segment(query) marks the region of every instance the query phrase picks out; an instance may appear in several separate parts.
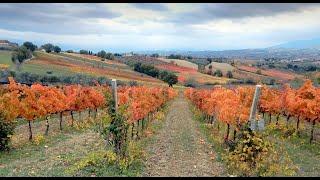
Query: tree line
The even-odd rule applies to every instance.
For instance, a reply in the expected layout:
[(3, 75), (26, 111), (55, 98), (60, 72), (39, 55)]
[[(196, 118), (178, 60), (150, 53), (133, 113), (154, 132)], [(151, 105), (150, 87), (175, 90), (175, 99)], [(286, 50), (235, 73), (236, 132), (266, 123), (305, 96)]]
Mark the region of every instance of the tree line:
[(139, 62), (138, 63), (134, 63), (133, 66), (134, 70), (138, 72), (143, 73), (148, 75), (159, 79), (169, 84), (170, 87), (172, 87), (172, 85), (177, 83), (178, 81), (178, 77), (172, 72), (164, 70), (160, 70), (151, 65), (143, 64)]

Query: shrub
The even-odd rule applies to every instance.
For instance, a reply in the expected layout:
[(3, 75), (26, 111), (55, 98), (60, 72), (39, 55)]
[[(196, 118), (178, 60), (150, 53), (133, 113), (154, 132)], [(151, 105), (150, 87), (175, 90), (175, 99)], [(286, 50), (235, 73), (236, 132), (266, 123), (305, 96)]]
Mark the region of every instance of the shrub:
[(193, 78), (189, 78), (185, 81), (184, 86), (189, 87), (197, 87), (199, 85), (195, 79)]
[(218, 69), (214, 72), (214, 76), (221, 77), (223, 76), (222, 71)]
[(250, 79), (246, 79), (245, 78), (244, 83), (249, 84), (255, 84), (255, 81), (254, 80), (249, 78)]
[[(291, 176), (295, 174), (297, 170), (288, 156), (284, 156), (283, 152), (278, 153), (275, 149), (273, 144), (265, 139), (263, 136), (247, 128), (243, 128), (238, 135), (236, 141), (230, 144), (229, 152), (225, 158), (228, 164), (228, 168), (231, 173), (236, 174), (242, 176), (277, 176), (282, 175)], [(284, 157), (279, 156), (280, 154)]]
[(39, 145), (45, 142), (45, 137), (43, 135), (39, 135), (39, 134), (35, 136), (33, 140), (33, 143), (37, 145)]
[(226, 75), (228, 78), (233, 78), (233, 75), (231, 71), (228, 71)]
[(138, 82), (136, 81), (129, 81), (129, 86), (138, 86)]
[(15, 123), (11, 121), (6, 121), (0, 114), (0, 151), (8, 150), (9, 148), (10, 137), (14, 134)]
[(80, 160), (66, 170), (66, 172), (72, 174), (89, 166), (96, 166), (107, 165), (111, 165), (115, 163), (116, 159), (116, 154), (111, 151), (100, 151), (96, 152), (93, 152), (89, 154), (84, 158)]

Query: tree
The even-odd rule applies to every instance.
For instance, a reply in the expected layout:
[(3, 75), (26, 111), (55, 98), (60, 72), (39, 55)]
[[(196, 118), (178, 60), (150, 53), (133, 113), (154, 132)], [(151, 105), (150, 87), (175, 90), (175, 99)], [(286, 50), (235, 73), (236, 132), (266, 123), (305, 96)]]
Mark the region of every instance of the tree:
[(107, 51), (102, 50), (101, 51), (97, 53), (97, 56), (102, 58), (106, 58), (107, 53), (105, 52)]
[(169, 73), (165, 76), (163, 77), (165, 78), (161, 79), (169, 84), (169, 87), (172, 87), (172, 85), (177, 83), (178, 82), (178, 78), (174, 73), (170, 72), (167, 72)]
[(65, 52), (69, 53), (73, 53), (73, 50), (68, 50)]
[(212, 58), (207, 58), (207, 61), (210, 63), (213, 61)]
[(54, 45), (49, 43), (45, 44), (41, 46), (47, 53), (53, 52), (51, 51), (54, 51)]
[(37, 48), (38, 47), (31, 42), (27, 41), (28, 42), (24, 42), (23, 45), (24, 46), (28, 49), (33, 52), (33, 50), (34, 52)]
[(214, 76), (221, 77), (223, 76), (222, 71), (218, 69), (214, 72)]
[(155, 57), (155, 58), (159, 57), (159, 54), (155, 53), (151, 55), (151, 57)]
[(233, 78), (233, 75), (231, 71), (228, 71), (226, 75), (228, 78)]
[(12, 52), (12, 56), (11, 59), (14, 64), (16, 64), (18, 71), (19, 69), (21, 64), (27, 59), (31, 58), (32, 56), (32, 52), (24, 46), (20, 46), (19, 48), (15, 49), (13, 53)]
[(235, 61), (234, 60), (231, 62), (231, 66), (235, 66)]
[(114, 59), (114, 55), (111, 53), (107, 53), (106, 55), (106, 59), (113, 60)]
[(143, 65), (139, 62), (137, 63), (136, 63), (132, 66), (134, 66), (134, 71), (141, 72), (141, 65)]
[(182, 56), (180, 55), (176, 55), (172, 54), (168, 56), (168, 59), (182, 59)]
[(82, 54), (88, 54), (88, 51), (86, 50), (80, 50), (79, 53)]
[(54, 46), (53, 50), (54, 48), (54, 52), (59, 53), (61, 52), (61, 48), (58, 46)]

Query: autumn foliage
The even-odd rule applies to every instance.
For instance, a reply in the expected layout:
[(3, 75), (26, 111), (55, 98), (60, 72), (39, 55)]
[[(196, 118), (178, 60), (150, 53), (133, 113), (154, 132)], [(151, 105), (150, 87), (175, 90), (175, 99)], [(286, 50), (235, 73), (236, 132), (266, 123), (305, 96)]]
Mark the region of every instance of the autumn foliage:
[(185, 96), (189, 99), (203, 112), (207, 115), (223, 123), (227, 124), (228, 129), (226, 134), (225, 139), (228, 139), (230, 126), (234, 126), (237, 130), (242, 125), (248, 121), (254, 90), (252, 87), (239, 87), (235, 89), (229, 89), (220, 87), (209, 90), (197, 90), (190, 88), (185, 91)]
[[(299, 134), (299, 124), (303, 121), (312, 123), (312, 129), (310, 143), (313, 139), (313, 131), (316, 122), (319, 122), (320, 118), (320, 88), (314, 87), (311, 81), (307, 80), (299, 89), (291, 89), (288, 84), (279, 89), (263, 86), (258, 106), (260, 112), (264, 116), (267, 112), (269, 115), (271, 120), (272, 115), (276, 117), (277, 125), (280, 116), (285, 116), (288, 122), (291, 117), (297, 119), (296, 130)], [(238, 87), (234, 89), (220, 87), (218, 88), (214, 88), (210, 90), (198, 90), (190, 88), (185, 91), (185, 96), (189, 99), (204, 113), (209, 116), (215, 117), (216, 120), (227, 124), (229, 130), (229, 126), (233, 126), (237, 129), (248, 121), (252, 100), (254, 93), (254, 87)], [(228, 131), (226, 137), (228, 139)]]
[[(44, 86), (40, 84), (34, 84), (31, 86), (23, 85), (15, 82), (13, 78), (9, 78), (9, 85), (0, 87), (0, 111), (3, 121), (8, 122), (13, 122), (15, 119), (20, 118), (27, 120), (29, 124), (29, 139), (32, 140), (32, 129), (31, 125), (33, 121), (39, 118), (45, 118), (47, 128), (45, 133), (47, 136), (49, 129), (49, 124), (48, 117), (54, 114), (60, 114), (60, 130), (62, 130), (63, 115), (68, 112), (71, 113), (72, 121), (72, 126), (74, 120), (73, 113), (78, 111), (80, 119), (80, 112), (89, 110), (89, 116), (91, 111), (97, 112), (97, 109), (108, 108), (109, 99), (111, 98), (111, 88), (107, 85), (101, 85), (97, 83), (95, 86), (68, 85), (60, 86)], [(124, 86), (118, 88), (118, 92), (119, 106), (125, 105), (128, 107), (125, 113), (129, 124), (142, 119), (151, 113), (156, 111), (161, 106), (177, 94), (172, 88), (148, 87), (143, 86), (135, 87), (128, 87)]]
[(128, 109), (127, 110), (126, 115), (128, 118), (129, 123), (133, 123), (134, 122), (142, 119), (148, 115), (149, 113), (154, 112), (159, 108), (165, 103), (173, 98), (177, 95), (177, 92), (172, 89), (173, 88), (169, 88), (149, 87), (141, 86), (139, 87), (123, 87), (119, 88), (118, 93), (119, 101), (119, 105), (128, 105)]
[(40, 84), (33, 84), (31, 87), (17, 83), (11, 78), (9, 78), (10, 84), (4, 89), (0, 99), (0, 111), (6, 121), (11, 121), (18, 117), (25, 119), (29, 122), (29, 128), (30, 134), (29, 139), (32, 139), (31, 122), (38, 118), (46, 117), (46, 118), (52, 114), (60, 113), (60, 128), (61, 130), (62, 113), (69, 111), (78, 111), (91, 110), (99, 108), (105, 106), (105, 101), (104, 96), (97, 88), (93, 87), (83, 87), (79, 85), (73, 85), (60, 87), (56, 87), (44, 86)]

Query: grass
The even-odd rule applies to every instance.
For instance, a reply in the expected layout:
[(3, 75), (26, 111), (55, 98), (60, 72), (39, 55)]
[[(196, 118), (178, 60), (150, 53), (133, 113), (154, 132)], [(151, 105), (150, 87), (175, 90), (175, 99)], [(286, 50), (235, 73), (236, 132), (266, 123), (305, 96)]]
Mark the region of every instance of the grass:
[(45, 143), (38, 145), (30, 143), (24, 144), (24, 146), (20, 148), (14, 149), (8, 153), (1, 153), (0, 164), (3, 166), (0, 169), (0, 176), (61, 176), (65, 175), (64, 169), (65, 169), (80, 158), (89, 152), (101, 149), (103, 149), (103, 142), (96, 133), (92, 132), (89, 130), (84, 133), (76, 131), (72, 131), (68, 133), (61, 133), (55, 136), (51, 136), (46, 139)]
[(52, 65), (38, 64), (26, 63), (21, 66), (21, 72), (28, 72), (40, 75), (48, 75), (47, 71), (48, 72), (53, 72), (49, 75), (62, 76), (70, 76), (78, 74), (78, 73), (73, 72), (68, 69), (69, 68), (63, 67)]
[(6, 69), (14, 67), (14, 63), (11, 60), (11, 53), (13, 52), (9, 51), (6, 51), (0, 50), (0, 70), (5, 69)]
[(66, 125), (69, 118), (65, 115), (63, 122), (63, 130), (59, 131), (59, 121), (54, 115), (49, 121), (50, 127), (48, 136), (43, 136), (45, 129), (45, 122), (40, 119), (32, 123), (33, 137), (34, 140), (40, 137), (44, 137), (44, 140), (38, 144), (33, 141), (28, 141), (28, 128), (26, 122), (28, 121), (22, 121), (18, 123), (18, 127), (15, 129), (15, 133), (12, 138), (12, 149), (8, 152), (0, 152), (0, 176), (64, 176), (68, 175), (64, 170), (76, 162), (90, 152), (104, 149), (105, 145), (104, 140), (99, 135), (90, 128), (79, 129), (72, 127)]
[[(279, 121), (279, 127), (273, 122), (267, 126), (267, 130), (269, 135), (269, 139), (276, 144), (277, 148), (283, 147), (288, 153), (291, 159), (299, 168), (298, 176), (320, 176), (320, 164), (318, 163), (320, 160), (320, 143), (319, 139), (318, 139), (310, 145), (309, 141), (310, 135), (309, 136), (310, 129), (310, 125), (306, 123), (302, 123), (300, 137), (295, 134), (288, 137), (284, 137), (284, 131), (281, 129), (285, 129), (286, 123), (285, 118), (281, 117)], [(295, 127), (295, 121), (291, 120), (289, 124), (291, 128)], [(315, 129), (319, 129), (319, 125)]]
[(13, 52), (9, 51), (6, 51), (0, 50), (0, 64), (2, 64), (11, 65), (9, 66), (13, 65), (12, 61), (11, 60), (11, 53)]

